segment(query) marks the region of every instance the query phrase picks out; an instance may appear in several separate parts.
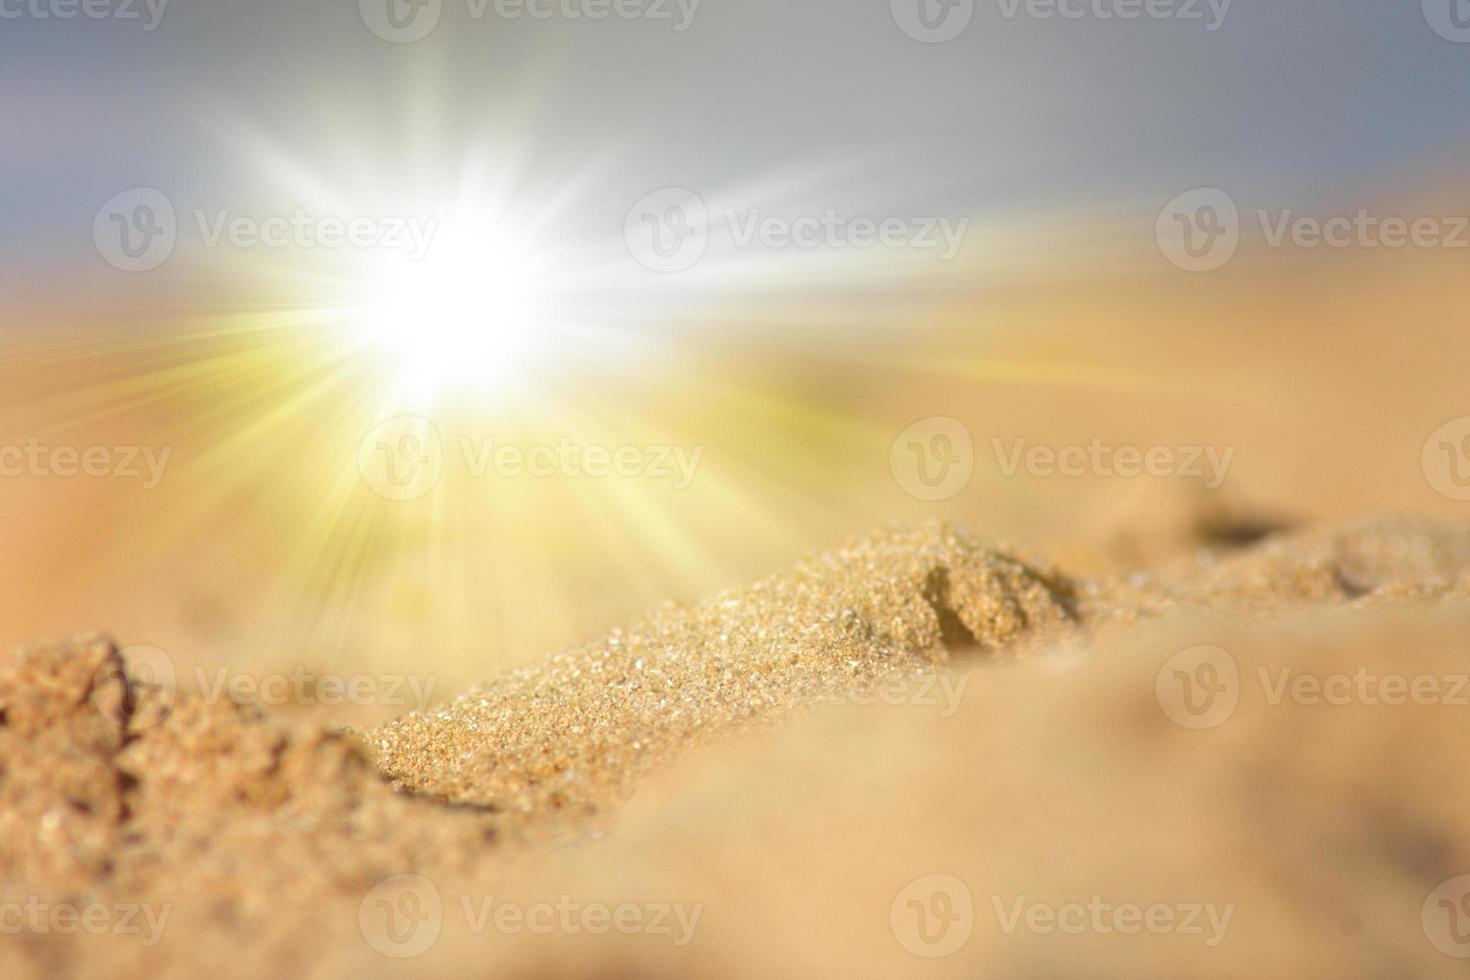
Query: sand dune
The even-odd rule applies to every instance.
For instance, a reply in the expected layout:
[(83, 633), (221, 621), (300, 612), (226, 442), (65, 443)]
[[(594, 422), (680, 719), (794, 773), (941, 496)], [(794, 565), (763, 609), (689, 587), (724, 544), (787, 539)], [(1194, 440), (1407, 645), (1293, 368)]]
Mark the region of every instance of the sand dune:
[[(1215, 543), (1150, 570), (1089, 580), (945, 525), (883, 529), (754, 584), (691, 606), (667, 606), (601, 639), (492, 680), (433, 713), (413, 714), (360, 734), (336, 732), (142, 684), (105, 638), (19, 652), (0, 672), (0, 868), (5, 909), (49, 923), (5, 938), (0, 954), (6, 977), (56, 976), (93, 966), (116, 976), (279, 975), (1135, 975), (1448, 975), (1459, 963), (1456, 877), (1470, 872), (1459, 819), (1470, 790), (1460, 756), (1462, 643), (1470, 612), (1470, 526), (1403, 519), (1374, 519), (1277, 535), (1238, 550)], [(91, 935), (57, 908), (136, 920), (138, 934)]]

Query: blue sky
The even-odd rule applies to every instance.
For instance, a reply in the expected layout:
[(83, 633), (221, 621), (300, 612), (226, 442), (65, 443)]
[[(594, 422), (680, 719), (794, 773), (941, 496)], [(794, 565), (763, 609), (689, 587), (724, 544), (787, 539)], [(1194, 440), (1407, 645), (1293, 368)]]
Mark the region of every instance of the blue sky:
[(587, 222), (611, 221), (651, 186), (712, 187), (799, 173), (842, 206), (862, 206), (865, 198), (972, 213), (1108, 204), (1147, 209), (1189, 186), (1216, 185), (1274, 201), (1351, 200), (1450, 170), (1462, 157), (1470, 112), (1470, 47), (1437, 36), (1416, 1), (1235, 0), (1217, 31), (1176, 18), (1119, 20), (1006, 17), (1001, 0), (979, 0), (965, 33), (943, 44), (918, 43), (898, 30), (887, 0), (702, 0), (686, 32), (654, 20), (474, 19), (463, 0), (448, 0), (434, 34), (414, 44), (389, 44), (369, 32), (355, 4), (172, 0), (152, 33), (133, 20), (0, 19), (0, 127), (12, 145), (0, 198), (5, 224), (4, 257), (11, 274), (32, 274), (32, 265), (97, 271), (87, 232), (97, 205), (122, 188), (147, 185), (223, 206), (259, 197), (266, 180), (230, 135), (247, 128), (329, 173), (342, 156), (375, 156), (385, 182), (400, 180), (430, 151), (447, 165), (477, 144), (519, 159), (529, 181), (546, 185), (596, 164), (599, 182), (585, 213)]

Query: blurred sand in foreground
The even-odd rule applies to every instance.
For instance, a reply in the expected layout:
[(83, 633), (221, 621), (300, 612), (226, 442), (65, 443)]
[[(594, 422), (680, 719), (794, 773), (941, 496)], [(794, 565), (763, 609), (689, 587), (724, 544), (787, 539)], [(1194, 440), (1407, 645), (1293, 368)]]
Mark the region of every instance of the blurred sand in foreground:
[(220, 976), (1095, 976), (1453, 976), (1469, 949), (1463, 920), (1470, 870), (1461, 819), (1470, 791), (1462, 754), (1466, 628), (1470, 626), (1470, 526), (1371, 519), (1282, 535), (1115, 578), (1079, 579), (942, 525), (882, 531), (696, 606), (664, 608), (605, 638), (487, 682), (442, 710), (352, 737), (129, 681), (114, 648), (100, 639), (26, 653), (0, 671), (0, 869), (6, 910), (75, 908), (105, 919), (141, 904), (157, 935), (67, 935), (65, 913), (0, 945), (5, 975)]

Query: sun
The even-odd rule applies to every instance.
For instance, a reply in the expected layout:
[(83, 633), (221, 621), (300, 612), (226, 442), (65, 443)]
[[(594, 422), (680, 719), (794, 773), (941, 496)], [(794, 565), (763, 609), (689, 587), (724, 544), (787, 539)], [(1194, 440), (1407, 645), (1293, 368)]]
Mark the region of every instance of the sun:
[(450, 387), (480, 389), (513, 385), (523, 378), (546, 345), (552, 264), (546, 254), (513, 229), (487, 214), (455, 214), (434, 223), (423, 255), (407, 250), (384, 256), (364, 269), (367, 299), (359, 324), (368, 345), (387, 357), (407, 396), (428, 396)]

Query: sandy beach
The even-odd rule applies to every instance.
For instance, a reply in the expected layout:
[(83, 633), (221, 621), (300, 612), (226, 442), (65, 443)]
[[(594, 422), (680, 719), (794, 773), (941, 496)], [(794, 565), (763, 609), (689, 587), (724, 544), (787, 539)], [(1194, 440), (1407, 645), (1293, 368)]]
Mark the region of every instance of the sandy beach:
[[(1120, 576), (1086, 580), (944, 524), (882, 530), (703, 603), (662, 608), (594, 642), (492, 678), (441, 707), (358, 732), (325, 729), (131, 680), (115, 644), (98, 637), (16, 653), (0, 675), (0, 870), (8, 903), (33, 924), (0, 947), (6, 976), (510, 975), (514, 976), (1001, 975), (1448, 975), (1460, 939), (1431, 893), (1467, 872), (1457, 816), (1470, 790), (1457, 759), (1465, 674), (1458, 644), (1470, 617), (1470, 527), (1451, 523), (1372, 519), (1294, 531)], [(86, 920), (128, 916), (136, 931), (92, 934)]]
[(1470, 694), (1470, 422), (1464, 257), (1470, 253), (1470, 0), (1335, 4), (1214, 0), (342, 0), (0, 0), (0, 128), (12, 146), (0, 200), (0, 980), (822, 978), (1433, 978), (1462, 976), (1470, 959), (1470, 783), (1463, 750)]

